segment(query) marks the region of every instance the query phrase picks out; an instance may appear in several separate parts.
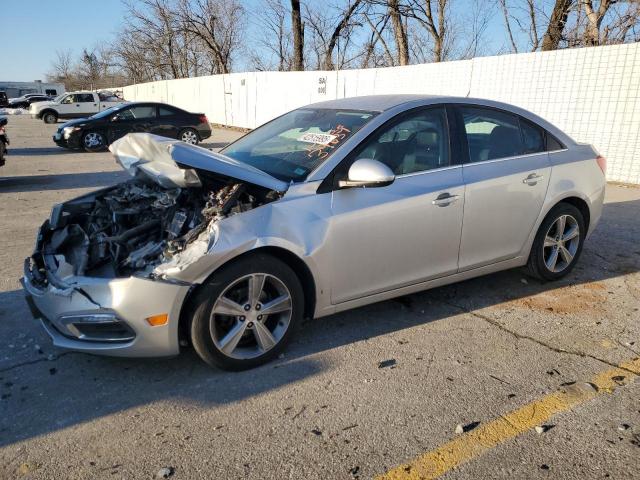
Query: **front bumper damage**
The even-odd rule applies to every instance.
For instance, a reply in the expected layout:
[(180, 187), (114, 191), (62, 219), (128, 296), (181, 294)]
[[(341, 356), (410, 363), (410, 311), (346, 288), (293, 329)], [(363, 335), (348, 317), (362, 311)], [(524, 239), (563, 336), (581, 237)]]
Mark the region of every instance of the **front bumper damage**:
[(56, 205), (39, 230), (33, 255), (26, 259), (22, 282), (32, 313), (40, 319), (56, 346), (84, 352), (117, 356), (171, 356), (179, 353), (179, 327), (181, 310), (195, 279), (176, 279), (174, 275), (208, 254), (216, 243), (219, 221), (279, 199), (287, 185), (273, 178), (203, 149), (184, 147), (178, 142), (143, 134), (128, 136), (114, 143), (111, 148), (117, 160), (133, 176), (131, 180)]
[[(179, 352), (178, 327), (181, 307), (190, 288), (189, 284), (134, 277), (110, 279), (105, 278), (73, 277), (61, 282), (48, 275), (49, 281), (46, 286), (39, 286), (26, 260), (24, 276), (21, 280), (32, 315), (40, 320), (56, 346), (83, 352), (115, 356), (140, 357), (176, 356)], [(160, 326), (151, 326), (146, 319), (162, 313), (168, 313), (168, 322)]]

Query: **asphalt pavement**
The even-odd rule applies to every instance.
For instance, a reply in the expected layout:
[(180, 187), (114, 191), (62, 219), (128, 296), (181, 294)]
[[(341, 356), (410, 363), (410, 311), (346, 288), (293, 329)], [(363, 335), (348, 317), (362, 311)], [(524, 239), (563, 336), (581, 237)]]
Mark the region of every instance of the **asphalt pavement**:
[[(116, 359), (63, 351), (53, 347), (45, 332), (30, 316), (19, 285), (23, 261), (32, 251), (36, 230), (54, 204), (127, 178), (108, 152), (93, 154), (66, 151), (55, 146), (50, 138), (56, 126), (19, 116), (9, 118), (10, 153), (0, 175), (0, 478), (77, 479), (109, 478), (142, 479), (163, 475), (177, 479), (287, 479), (420, 478), (639, 478), (640, 464), (640, 188), (609, 184), (602, 222), (587, 243), (578, 266), (565, 280), (543, 284), (512, 270), (306, 322), (282, 358), (249, 372), (231, 373), (208, 368), (190, 349), (171, 359)], [(241, 134), (217, 129), (205, 146), (218, 148)]]

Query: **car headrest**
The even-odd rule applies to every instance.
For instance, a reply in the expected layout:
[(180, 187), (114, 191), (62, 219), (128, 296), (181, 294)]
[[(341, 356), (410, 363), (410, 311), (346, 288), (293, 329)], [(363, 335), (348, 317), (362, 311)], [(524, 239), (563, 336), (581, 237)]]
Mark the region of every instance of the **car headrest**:
[(419, 146), (432, 147), (437, 146), (438, 142), (437, 143), (438, 132), (434, 129), (429, 129), (418, 132), (416, 135), (416, 144)]

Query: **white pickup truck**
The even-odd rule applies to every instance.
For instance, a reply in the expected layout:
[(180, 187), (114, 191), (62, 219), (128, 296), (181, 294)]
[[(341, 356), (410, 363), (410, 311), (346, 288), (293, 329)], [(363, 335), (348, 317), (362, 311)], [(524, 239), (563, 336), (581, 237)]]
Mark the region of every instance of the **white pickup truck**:
[(125, 101), (110, 94), (99, 93), (88, 91), (79, 91), (77, 92), (69, 92), (61, 95), (52, 101), (39, 102), (31, 104), (30, 113), (32, 118), (42, 119), (46, 123), (56, 123), (59, 118), (81, 118), (91, 116), (103, 110), (108, 109)]

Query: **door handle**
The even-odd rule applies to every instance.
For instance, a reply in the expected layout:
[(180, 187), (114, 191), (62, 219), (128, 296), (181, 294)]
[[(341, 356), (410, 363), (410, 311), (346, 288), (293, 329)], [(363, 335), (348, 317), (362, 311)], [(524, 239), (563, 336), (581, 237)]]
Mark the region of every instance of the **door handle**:
[(438, 206), (442, 207), (447, 206), (454, 202), (458, 200), (460, 196), (458, 195), (452, 195), (447, 192), (445, 193), (439, 194), (437, 198), (432, 201), (432, 204)]
[(529, 175), (524, 179), (523, 178), (523, 183), (532, 186), (536, 185), (539, 181), (543, 179), (543, 175), (538, 175), (535, 173), (533, 173)]

